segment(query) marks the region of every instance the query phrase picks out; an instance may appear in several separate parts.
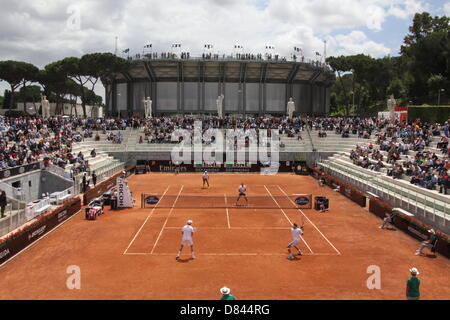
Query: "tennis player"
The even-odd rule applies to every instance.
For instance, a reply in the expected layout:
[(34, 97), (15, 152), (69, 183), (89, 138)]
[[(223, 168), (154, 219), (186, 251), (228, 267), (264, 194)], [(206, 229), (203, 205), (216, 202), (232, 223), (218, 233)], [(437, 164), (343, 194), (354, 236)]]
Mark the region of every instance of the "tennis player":
[(192, 220), (188, 220), (186, 225), (182, 228), (182, 237), (181, 246), (176, 257), (177, 261), (180, 257), (183, 247), (189, 245), (191, 248), (191, 259), (195, 259), (194, 249), (193, 244), (193, 239), (194, 229), (192, 226)]
[(294, 247), (298, 252), (299, 257), (303, 254), (297, 246), (301, 241), (302, 240), (301, 236), (303, 235), (303, 227), (299, 228), (297, 224), (293, 222), (293, 226), (291, 229), (291, 233), (293, 240), (287, 247), (289, 254), (288, 259), (290, 260), (294, 260), (295, 258), (291, 251), (291, 247)]
[(205, 186), (206, 183), (209, 189), (209, 176), (207, 171), (205, 170), (202, 177), (203, 183), (203, 184), (202, 188), (206, 187)]
[(241, 197), (245, 197), (243, 198), (245, 199), (247, 204), (248, 204), (248, 200), (246, 196), (247, 187), (243, 184), (245, 183), (241, 183), (241, 184), (238, 189), (239, 193), (236, 203), (237, 206), (238, 204), (238, 203)]

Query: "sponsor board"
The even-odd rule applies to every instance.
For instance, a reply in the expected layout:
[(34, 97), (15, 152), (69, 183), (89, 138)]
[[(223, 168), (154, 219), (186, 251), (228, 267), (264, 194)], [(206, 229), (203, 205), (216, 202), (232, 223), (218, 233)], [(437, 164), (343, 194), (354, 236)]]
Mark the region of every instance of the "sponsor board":
[(159, 202), (159, 198), (155, 195), (150, 195), (148, 196), (144, 199), (144, 200), (146, 204), (153, 205), (158, 203)]
[(34, 231), (30, 234), (28, 236), (28, 240), (32, 240), (33, 238), (41, 236), (43, 233), (44, 235), (45, 230), (47, 226), (45, 225), (44, 225), (38, 229)]
[(67, 210), (65, 210), (60, 213), (58, 213), (58, 222), (61, 222), (67, 219)]
[(131, 193), (125, 180), (119, 177), (117, 179), (118, 208), (129, 208), (133, 207), (133, 200), (131, 194)]
[(10, 253), (10, 252), (9, 248), (6, 248), (6, 249), (0, 252), (0, 259), (1, 259), (9, 255)]
[(301, 206), (308, 205), (310, 201), (310, 200), (308, 196), (300, 196), (296, 198), (295, 201), (296, 204)]
[[(193, 163), (182, 163), (179, 165), (175, 165), (172, 161), (166, 160), (150, 160), (150, 172), (175, 172), (177, 168), (180, 173), (187, 172), (201, 172), (205, 171), (212, 172), (258, 172), (270, 170), (271, 166), (266, 166), (260, 163), (253, 163), (248, 161), (244, 162), (240, 162), (236, 161), (232, 163), (220, 162), (204, 162), (195, 164)], [(306, 163), (302, 163), (290, 161), (281, 161), (276, 168), (278, 172), (292, 172), (292, 166), (296, 167), (300, 164), (300, 168), (307, 168)], [(302, 174), (307, 171), (301, 170)]]

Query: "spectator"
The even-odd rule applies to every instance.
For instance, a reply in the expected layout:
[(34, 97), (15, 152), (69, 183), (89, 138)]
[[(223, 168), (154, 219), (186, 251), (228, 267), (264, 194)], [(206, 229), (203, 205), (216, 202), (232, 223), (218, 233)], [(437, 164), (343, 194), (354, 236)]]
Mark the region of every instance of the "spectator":
[(420, 298), (420, 280), (417, 276), (419, 275), (419, 272), (417, 268), (412, 268), (410, 269), (411, 277), (407, 280), (406, 291), (406, 296), (407, 300), (419, 300)]
[(220, 289), (221, 294), (223, 295), (220, 300), (236, 300), (236, 299), (231, 293), (230, 295), (231, 289), (225, 286), (224, 287)]
[(439, 193), (445, 193), (443, 194), (447, 195), (447, 190), (449, 186), (450, 182), (450, 180), (447, 171), (445, 170), (444, 172), (443, 170), (439, 179), (439, 183), (440, 187), (439, 189)]
[(88, 186), (88, 182), (87, 177), (85, 172), (82, 179), (82, 187), (83, 193), (87, 191)]
[(94, 188), (96, 185), (97, 179), (97, 175), (96, 175), (95, 171), (93, 171), (91, 176)]

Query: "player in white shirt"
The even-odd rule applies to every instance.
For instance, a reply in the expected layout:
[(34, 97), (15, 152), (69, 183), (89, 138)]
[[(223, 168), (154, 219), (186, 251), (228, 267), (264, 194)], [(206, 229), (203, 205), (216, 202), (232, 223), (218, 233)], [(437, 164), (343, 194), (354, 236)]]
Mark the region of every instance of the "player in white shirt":
[(187, 223), (182, 229), (181, 234), (182, 232), (182, 237), (181, 246), (176, 257), (176, 260), (178, 260), (181, 254), (182, 250), (185, 245), (189, 245), (191, 248), (191, 259), (195, 259), (194, 249), (193, 245), (193, 241), (192, 238), (194, 233), (194, 229), (192, 226), (192, 220), (188, 220)]
[(293, 240), (287, 247), (289, 254), (288, 259), (291, 260), (295, 259), (294, 256), (291, 251), (291, 247), (294, 247), (298, 252), (299, 257), (303, 254), (297, 246), (301, 241), (302, 239), (303, 231), (303, 227), (299, 228), (297, 224), (293, 222), (293, 226), (291, 229), (291, 233)]
[(203, 184), (202, 188), (206, 187), (205, 186), (206, 183), (209, 188), (209, 176), (207, 171), (204, 171), (202, 178), (203, 182)]
[(241, 197), (244, 197), (248, 205), (248, 200), (246, 196), (247, 187), (243, 184), (245, 183), (241, 183), (241, 184), (238, 189), (239, 193), (236, 203), (237, 206), (238, 204), (238, 203)]

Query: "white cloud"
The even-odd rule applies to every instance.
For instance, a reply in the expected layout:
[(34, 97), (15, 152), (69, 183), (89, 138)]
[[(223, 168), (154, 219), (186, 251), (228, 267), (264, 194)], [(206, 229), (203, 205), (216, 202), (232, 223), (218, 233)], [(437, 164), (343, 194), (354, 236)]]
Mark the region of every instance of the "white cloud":
[(450, 2), (449, 2), (445, 4), (443, 8), (443, 10), (445, 14), (445, 15), (450, 16)]
[[(301, 46), (306, 57), (313, 58), (315, 52), (324, 50), (322, 39), (328, 39), (328, 54), (349, 54), (362, 53), (381, 56), (391, 52), (384, 44), (368, 39), (365, 33), (357, 30), (367, 29), (384, 33), (383, 24), (388, 16), (406, 20), (417, 10), (425, 6), (421, 0), (267, 0), (261, 5), (261, 0), (198, 0), (194, 1), (176, 0), (134, 0), (130, 1), (116, 0), (80, 0), (75, 2), (68, 0), (22, 0), (18, 1), (3, 1), (0, 16), (0, 60), (11, 59), (30, 61), (40, 67), (66, 56), (80, 56), (86, 52), (113, 51), (115, 38), (119, 36), (119, 51), (129, 47), (132, 54), (141, 53), (144, 44), (152, 43), (155, 51), (169, 50), (171, 43), (182, 43), (183, 50), (190, 51), (192, 55), (201, 55), (204, 43), (215, 44), (215, 50), (221, 53), (231, 53), (235, 44), (242, 44), (247, 52), (263, 52), (266, 45), (274, 45), (278, 54), (289, 56), (294, 46)], [(66, 9), (73, 5), (80, 9), (80, 30), (67, 29), (67, 20), (70, 16)], [(338, 32), (337, 36), (329, 36)], [(448, 3), (445, 8), (449, 11)]]
[(429, 5), (420, 1), (412, 0), (406, 0), (401, 3), (394, 4), (392, 5), (391, 6), (388, 11), (388, 14), (401, 19), (407, 19), (411, 16), (418, 12), (426, 11), (430, 9)]
[(334, 37), (329, 37), (328, 41), (332, 46), (333, 49), (331, 53), (333, 55), (352, 55), (362, 53), (371, 55), (375, 57), (384, 56), (389, 54), (391, 50), (382, 44), (369, 40), (363, 32), (359, 31), (352, 31), (351, 33), (344, 35), (338, 35)]

